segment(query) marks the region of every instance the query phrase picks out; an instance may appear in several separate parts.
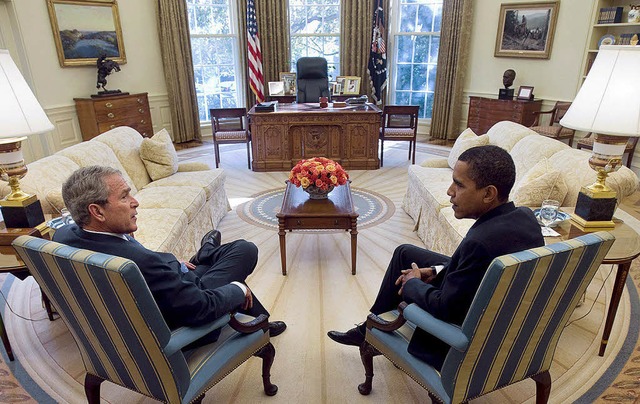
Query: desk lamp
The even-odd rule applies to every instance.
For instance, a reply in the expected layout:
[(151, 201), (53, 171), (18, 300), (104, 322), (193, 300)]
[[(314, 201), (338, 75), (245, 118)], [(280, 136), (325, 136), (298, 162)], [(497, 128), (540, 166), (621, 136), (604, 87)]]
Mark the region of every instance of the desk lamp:
[(563, 127), (595, 133), (592, 155), (589, 160), (589, 166), (597, 172), (597, 181), (593, 184), (582, 188), (579, 194), (573, 220), (583, 228), (598, 229), (614, 228), (612, 219), (616, 206), (616, 192), (606, 185), (605, 181), (608, 174), (618, 170), (622, 164), (622, 158), (629, 137), (640, 137), (640, 81), (637, 76), (640, 63), (640, 46), (616, 46), (610, 45), (600, 47), (595, 60), (583, 84), (571, 106), (560, 122)]
[(49, 120), (13, 61), (8, 51), (0, 49), (0, 179), (9, 182), (12, 192), (0, 201), (0, 208), (7, 228), (18, 228), (33, 227), (45, 221), (40, 203), (35, 195), (29, 195), (20, 190), (19, 179), (23, 178), (27, 172), (21, 149), (21, 142), (25, 140), (27, 136), (43, 133), (52, 130), (53, 126)]

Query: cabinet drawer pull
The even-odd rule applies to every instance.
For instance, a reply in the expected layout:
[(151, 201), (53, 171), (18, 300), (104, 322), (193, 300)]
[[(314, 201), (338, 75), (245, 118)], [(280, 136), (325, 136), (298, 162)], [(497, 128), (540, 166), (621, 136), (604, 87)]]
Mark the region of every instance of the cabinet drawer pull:
[(112, 118), (116, 117), (114, 116), (116, 115), (112, 113), (108, 113), (107, 116), (107, 117)]
[(141, 115), (142, 114), (146, 111), (142, 108), (139, 108), (138, 111)]
[(137, 101), (139, 104), (143, 104), (143, 100), (141, 98), (137, 98)]
[(146, 124), (146, 122), (143, 118), (140, 122), (140, 124)]
[(335, 219), (334, 224), (337, 225), (339, 224), (339, 220), (337, 219)]
[(105, 104), (106, 108), (112, 108), (113, 106), (114, 105), (110, 102), (108, 102)]
[(301, 223), (302, 225), (301, 220), (296, 220), (296, 224), (299, 225), (301, 225)]
[(115, 125), (111, 125), (110, 128), (110, 129), (114, 129), (115, 127)]

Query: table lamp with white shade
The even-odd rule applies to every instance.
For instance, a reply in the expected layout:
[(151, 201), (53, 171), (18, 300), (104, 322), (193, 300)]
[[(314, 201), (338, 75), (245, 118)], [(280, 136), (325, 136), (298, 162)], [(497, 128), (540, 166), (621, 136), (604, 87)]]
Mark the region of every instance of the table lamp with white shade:
[(584, 228), (614, 228), (612, 219), (616, 206), (616, 192), (606, 185), (605, 181), (609, 173), (616, 171), (620, 168), (626, 144), (630, 137), (640, 137), (640, 80), (637, 76), (640, 65), (640, 46), (601, 46), (594, 62), (583, 84), (569, 109), (560, 122), (563, 127), (594, 133), (593, 149), (589, 164), (597, 173), (597, 179), (595, 183), (580, 190), (573, 220)]
[(0, 201), (0, 207), (6, 228), (17, 228), (34, 227), (44, 221), (41, 205), (36, 196), (27, 194), (20, 190), (19, 179), (23, 178), (27, 172), (21, 149), (21, 142), (25, 140), (27, 136), (43, 133), (52, 130), (53, 126), (27, 84), (7, 50), (0, 49), (0, 178), (9, 182), (12, 192)]

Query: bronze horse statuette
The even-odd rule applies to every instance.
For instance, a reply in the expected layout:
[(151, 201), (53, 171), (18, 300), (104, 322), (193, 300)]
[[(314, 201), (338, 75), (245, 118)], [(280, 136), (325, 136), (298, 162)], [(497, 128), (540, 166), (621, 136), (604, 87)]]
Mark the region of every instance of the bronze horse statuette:
[(106, 77), (114, 71), (118, 72), (121, 70), (119, 64), (112, 60), (107, 59), (105, 53), (97, 60), (96, 64), (98, 69), (97, 76), (97, 81), (96, 88), (104, 90), (98, 92), (97, 96), (101, 96), (119, 94), (124, 94), (119, 90), (107, 90), (106, 88), (107, 82)]

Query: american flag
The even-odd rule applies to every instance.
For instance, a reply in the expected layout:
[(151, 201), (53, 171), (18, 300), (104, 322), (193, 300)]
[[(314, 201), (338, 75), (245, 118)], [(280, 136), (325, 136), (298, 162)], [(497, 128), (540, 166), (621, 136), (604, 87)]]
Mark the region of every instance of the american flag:
[(262, 65), (262, 59), (260, 42), (258, 33), (258, 29), (256, 17), (254, 0), (247, 0), (247, 26), (249, 79), (249, 84), (253, 92), (256, 96), (257, 102), (264, 102), (264, 81)]
[(384, 91), (387, 85), (387, 70), (386, 47), (385, 41), (386, 33), (382, 0), (375, 0), (372, 29), (372, 38), (368, 68), (370, 79), (370, 83), (373, 90), (373, 97), (377, 104), (381, 104)]

